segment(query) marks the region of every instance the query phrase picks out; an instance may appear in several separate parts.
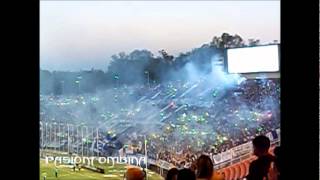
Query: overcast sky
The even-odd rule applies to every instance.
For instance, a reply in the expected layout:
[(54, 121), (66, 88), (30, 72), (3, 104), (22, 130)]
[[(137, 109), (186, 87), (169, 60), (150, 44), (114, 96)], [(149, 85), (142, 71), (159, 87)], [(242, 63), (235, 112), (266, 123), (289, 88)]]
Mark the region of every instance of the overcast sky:
[(50, 70), (68, 70), (75, 71), (89, 69), (93, 68), (97, 69), (106, 70), (111, 55), (118, 53), (122, 51), (128, 53), (135, 49), (147, 49), (158, 55), (157, 51), (161, 49), (167, 50), (170, 54), (177, 55), (181, 52), (185, 52), (209, 42), (213, 36), (220, 36), (223, 32), (227, 32), (231, 34), (238, 34), (245, 39), (253, 38), (257, 38), (264, 42), (270, 42), (274, 40), (280, 40), (280, 1), (40, 1), (40, 68)]

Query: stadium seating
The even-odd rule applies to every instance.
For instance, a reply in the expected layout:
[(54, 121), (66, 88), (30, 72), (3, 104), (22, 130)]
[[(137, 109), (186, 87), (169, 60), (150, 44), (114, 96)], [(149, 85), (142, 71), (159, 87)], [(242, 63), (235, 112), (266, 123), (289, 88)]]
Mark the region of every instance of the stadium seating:
[[(230, 166), (218, 170), (219, 172), (223, 172), (225, 175), (225, 180), (236, 180), (241, 179), (247, 176), (249, 172), (249, 166), (252, 161), (256, 159), (256, 157), (252, 155), (247, 159), (244, 160), (238, 163), (230, 165)], [(274, 145), (271, 147), (270, 148), (269, 153), (272, 154), (273, 154), (273, 151), (276, 146)]]

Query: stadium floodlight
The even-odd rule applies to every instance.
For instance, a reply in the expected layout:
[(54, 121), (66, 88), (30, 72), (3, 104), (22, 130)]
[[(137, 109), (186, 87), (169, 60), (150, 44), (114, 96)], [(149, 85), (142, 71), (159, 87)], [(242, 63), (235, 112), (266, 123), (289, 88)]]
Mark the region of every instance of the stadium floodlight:
[(279, 45), (262, 45), (264, 46), (247, 47), (237, 48), (233, 48), (227, 49), (226, 58), (227, 73), (253, 73), (276, 72), (280, 72), (279, 57)]

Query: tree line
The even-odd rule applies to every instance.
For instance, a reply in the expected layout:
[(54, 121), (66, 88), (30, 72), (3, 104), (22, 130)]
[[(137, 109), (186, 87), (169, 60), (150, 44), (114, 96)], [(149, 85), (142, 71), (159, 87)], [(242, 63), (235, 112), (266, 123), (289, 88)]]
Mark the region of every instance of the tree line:
[[(216, 57), (215, 61), (223, 61), (223, 56), (225, 48), (232, 48), (261, 45), (259, 39), (250, 39), (246, 43), (238, 34), (232, 35), (224, 33), (220, 36), (214, 36), (210, 42), (185, 53), (181, 53), (176, 57), (169, 54), (164, 50), (159, 50), (159, 56), (155, 56), (153, 53), (146, 49), (140, 50), (135, 50), (128, 54), (124, 52), (119, 53), (111, 56), (111, 61), (109, 64), (106, 72), (100, 70), (92, 69), (87, 71), (71, 72), (40, 70), (40, 94), (66, 94), (87, 93), (91, 93), (101, 89), (120, 86), (124, 84), (128, 85), (139, 84), (155, 84), (172, 80), (187, 80), (186, 73), (185, 64), (192, 63), (197, 70), (203, 73), (207, 73), (211, 71), (211, 67), (212, 57)], [(273, 41), (271, 44), (277, 43), (277, 41)]]

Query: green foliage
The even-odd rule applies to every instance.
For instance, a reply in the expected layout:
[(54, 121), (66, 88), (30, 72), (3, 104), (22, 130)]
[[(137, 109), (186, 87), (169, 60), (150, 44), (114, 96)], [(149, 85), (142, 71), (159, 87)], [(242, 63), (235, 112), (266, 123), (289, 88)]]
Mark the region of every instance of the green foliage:
[[(107, 67), (106, 73), (101, 70), (94, 70), (75, 72), (51, 72), (44, 70), (40, 70), (40, 94), (69, 94), (94, 92), (99, 89), (103, 89), (109, 87), (117, 87), (121, 85), (145, 84), (150, 83), (159, 83), (170, 80), (187, 80), (185, 65), (191, 62), (199, 72), (207, 73), (211, 71), (211, 62), (215, 60), (221, 60), (225, 49), (228, 48), (242, 47), (247, 46), (242, 38), (238, 34), (232, 35), (224, 32), (220, 37), (214, 36), (211, 42), (203, 45), (188, 52), (182, 53), (175, 57), (164, 50), (163, 49), (159, 51), (159, 56), (155, 57), (150, 51), (144, 49), (142, 50), (135, 50), (128, 54), (121, 52), (111, 56), (111, 60)], [(249, 46), (259, 45), (260, 41), (253, 39), (248, 39)]]

